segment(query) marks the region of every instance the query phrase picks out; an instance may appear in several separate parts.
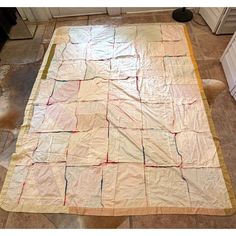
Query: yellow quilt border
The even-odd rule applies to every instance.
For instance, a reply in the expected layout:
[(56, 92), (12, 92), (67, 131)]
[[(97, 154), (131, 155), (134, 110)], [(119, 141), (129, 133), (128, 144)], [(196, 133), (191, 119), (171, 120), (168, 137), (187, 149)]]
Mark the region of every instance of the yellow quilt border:
[(231, 179), (226, 166), (222, 152), (222, 151), (217, 133), (215, 127), (212, 117), (208, 102), (207, 101), (205, 93), (203, 88), (202, 79), (201, 79), (197, 63), (194, 54), (190, 37), (188, 32), (188, 28), (185, 24), (184, 27), (185, 36), (187, 40), (188, 46), (190, 53), (191, 59), (194, 66), (195, 72), (197, 78), (199, 89), (201, 94), (205, 109), (207, 115), (210, 128), (217, 151), (218, 156), (225, 183), (227, 188), (230, 200), (232, 205), (232, 209), (225, 209), (225, 214), (228, 215), (234, 214), (236, 211), (236, 200), (234, 190), (233, 188)]

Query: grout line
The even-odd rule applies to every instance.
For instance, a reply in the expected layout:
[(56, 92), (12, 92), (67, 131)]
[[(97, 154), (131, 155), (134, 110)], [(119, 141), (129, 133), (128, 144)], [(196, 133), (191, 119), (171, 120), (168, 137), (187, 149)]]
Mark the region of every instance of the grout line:
[(132, 229), (133, 229), (133, 220), (132, 216), (129, 216), (129, 228)]
[[(43, 213), (45, 214), (41, 214), (48, 219), (47, 220), (55, 226), (55, 228), (58, 228), (56, 224), (56, 223), (53, 222), (47, 215), (47, 213)], [(48, 214), (52, 214), (54, 213), (50, 213)], [(58, 214), (57, 212), (56, 214)]]
[(11, 212), (7, 212), (7, 215), (6, 220), (3, 224), (3, 229), (5, 229), (8, 221), (9, 215)]

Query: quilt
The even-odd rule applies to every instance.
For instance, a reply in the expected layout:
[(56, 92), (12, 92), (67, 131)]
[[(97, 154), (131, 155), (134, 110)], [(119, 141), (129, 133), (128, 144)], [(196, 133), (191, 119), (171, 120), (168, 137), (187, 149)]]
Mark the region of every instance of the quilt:
[(226, 215), (235, 213), (235, 197), (223, 159), (219, 140), (216, 135), (189, 38), (186, 27), (181, 24), (154, 23), (116, 26), (99, 25), (95, 26), (62, 27), (55, 30), (37, 77), (25, 111), (24, 119), (0, 198), (0, 206), (7, 211), (46, 213), (67, 213), (85, 215), (101, 215), (105, 216), (161, 214), (193, 214)]

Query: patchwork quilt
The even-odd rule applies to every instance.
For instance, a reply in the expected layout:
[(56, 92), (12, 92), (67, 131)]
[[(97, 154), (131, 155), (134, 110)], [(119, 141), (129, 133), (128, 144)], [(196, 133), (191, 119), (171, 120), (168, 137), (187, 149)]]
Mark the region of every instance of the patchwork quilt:
[(219, 142), (215, 132), (197, 68), (192, 52), (190, 41), (184, 24), (134, 24), (120, 26), (95, 26), (63, 27), (56, 29), (37, 77), (25, 111), (25, 115), (18, 139), (16, 151), (13, 155), (1, 194), (0, 203), (3, 209), (16, 212), (69, 213), (84, 215), (104, 215), (109, 216), (126, 215), (167, 214), (196, 214), (225, 215), (235, 213), (235, 197), (224, 163)]

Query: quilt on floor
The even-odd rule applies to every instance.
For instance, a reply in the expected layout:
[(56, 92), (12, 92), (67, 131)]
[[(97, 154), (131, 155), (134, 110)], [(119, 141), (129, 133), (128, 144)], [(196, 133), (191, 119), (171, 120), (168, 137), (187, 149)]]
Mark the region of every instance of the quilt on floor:
[(231, 184), (224, 165), (218, 139), (216, 138), (214, 129), (187, 34), (186, 29), (182, 24), (136, 24), (120, 26), (87, 26), (58, 28), (55, 32), (38, 75), (25, 112), (25, 117), (1, 195), (1, 207), (9, 211), (77, 213), (83, 215), (123, 215), (175, 213), (224, 215), (233, 213), (235, 209), (235, 200)]

